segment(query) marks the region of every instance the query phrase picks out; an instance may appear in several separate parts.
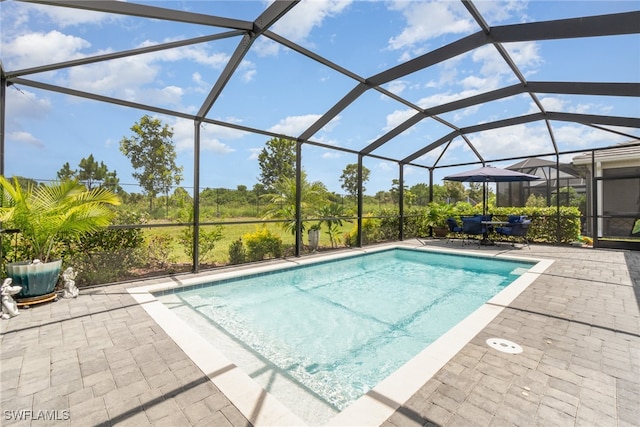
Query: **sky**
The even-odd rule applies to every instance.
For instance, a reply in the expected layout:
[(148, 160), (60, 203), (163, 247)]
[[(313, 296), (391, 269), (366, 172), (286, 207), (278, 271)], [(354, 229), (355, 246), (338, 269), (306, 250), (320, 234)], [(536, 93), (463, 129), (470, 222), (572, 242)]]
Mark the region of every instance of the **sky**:
[[(5, 137), (5, 176), (19, 175), (41, 180), (52, 180), (66, 161), (74, 168), (90, 154), (116, 172), (126, 192), (139, 192), (130, 162), (119, 150), (120, 139), (132, 136), (131, 126), (147, 113), (173, 128), (178, 164), (184, 168), (182, 187), (192, 187), (194, 166), (194, 123), (190, 120), (79, 98), (18, 84), (7, 87)], [(460, 1), (373, 1), (305, 0), (269, 29), (365, 79), (481, 30)], [(207, 118), (296, 137), (357, 85), (355, 80), (262, 36), (255, 41), (208, 114)], [(0, 59), (6, 72), (223, 32), (227, 29), (8, 1), (0, 2)], [(137, 56), (22, 76), (27, 79), (191, 114), (197, 113), (240, 41), (238, 36)], [(528, 81), (640, 82), (640, 35), (595, 38), (511, 43), (504, 47)], [(517, 83), (516, 78), (493, 46), (487, 45), (385, 84), (383, 88), (424, 109)], [(269, 136), (204, 123), (201, 132), (201, 188), (253, 186), (260, 176), (257, 158)], [(311, 138), (314, 142), (358, 151), (416, 113), (413, 109), (375, 90), (368, 90)], [(490, 26), (496, 26), (640, 10), (640, 1), (516, 1), (476, 1), (475, 5)], [(469, 139), (485, 159), (499, 159), (554, 151), (546, 124), (542, 121), (469, 135)], [(639, 98), (542, 94), (538, 96), (546, 110), (640, 118)], [(463, 127), (539, 111), (529, 96), (521, 95), (440, 115), (441, 120)], [(330, 191), (343, 193), (339, 177), (347, 164), (358, 162), (355, 154), (304, 144), (302, 163), (310, 181), (322, 181)], [(262, 1), (147, 1), (142, 4), (250, 21), (255, 20), (270, 4)], [(426, 119), (373, 152), (385, 158), (402, 159), (452, 131), (438, 120)], [(626, 136), (565, 122), (552, 122), (553, 134), (561, 151), (607, 146), (631, 139)], [(371, 172), (366, 194), (389, 189), (399, 173), (397, 162), (365, 157), (364, 164)], [(456, 137), (438, 164), (459, 164), (478, 160), (463, 139)], [(404, 169), (405, 184), (429, 183), (428, 169), (409, 166)], [(435, 183), (442, 183), (442, 177), (471, 167), (435, 169)], [(441, 148), (415, 161), (430, 167), (441, 154)], [(619, 128), (624, 134), (640, 136), (640, 130)], [(490, 162), (495, 166), (507, 166), (516, 161)], [(560, 159), (569, 162), (572, 154)]]

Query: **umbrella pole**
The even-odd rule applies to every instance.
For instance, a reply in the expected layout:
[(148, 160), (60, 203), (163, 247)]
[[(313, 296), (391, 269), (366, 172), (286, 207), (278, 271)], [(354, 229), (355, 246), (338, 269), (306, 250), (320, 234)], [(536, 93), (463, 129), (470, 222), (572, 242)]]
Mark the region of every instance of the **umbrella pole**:
[(483, 182), (483, 215), (486, 215), (487, 213), (487, 201), (488, 203), (487, 196), (487, 183), (485, 182)]

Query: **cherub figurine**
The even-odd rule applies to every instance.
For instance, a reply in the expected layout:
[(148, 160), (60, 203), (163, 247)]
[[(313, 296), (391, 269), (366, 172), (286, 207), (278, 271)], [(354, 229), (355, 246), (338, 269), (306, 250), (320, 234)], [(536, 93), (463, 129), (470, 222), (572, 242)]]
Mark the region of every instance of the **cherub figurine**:
[(64, 287), (63, 298), (75, 298), (78, 296), (79, 292), (78, 288), (75, 285), (75, 279), (78, 273), (74, 271), (72, 267), (69, 267), (64, 270), (62, 277), (63, 277)]
[(8, 319), (17, 316), (19, 313), (16, 301), (14, 300), (12, 296), (19, 293), (23, 287), (19, 286), (11, 286), (12, 280), (11, 278), (6, 278), (2, 284), (0, 288), (1, 299), (2, 303), (2, 319)]

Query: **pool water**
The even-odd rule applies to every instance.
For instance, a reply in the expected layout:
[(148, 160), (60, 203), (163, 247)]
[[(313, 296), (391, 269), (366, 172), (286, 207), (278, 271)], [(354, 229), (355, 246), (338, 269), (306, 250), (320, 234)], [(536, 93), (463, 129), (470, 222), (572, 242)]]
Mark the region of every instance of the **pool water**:
[[(236, 279), (168, 292), (158, 298), (178, 315), (232, 353), (229, 357), (279, 399), (297, 406), (318, 406), (314, 409), (291, 408), (312, 425), (324, 422), (364, 394), (529, 269), (533, 263), (463, 256), (396, 248), (390, 250)], [(244, 364), (237, 361), (238, 352), (245, 353)], [(287, 386), (276, 386), (276, 378), (283, 378)], [(312, 404), (299, 404), (310, 399)]]

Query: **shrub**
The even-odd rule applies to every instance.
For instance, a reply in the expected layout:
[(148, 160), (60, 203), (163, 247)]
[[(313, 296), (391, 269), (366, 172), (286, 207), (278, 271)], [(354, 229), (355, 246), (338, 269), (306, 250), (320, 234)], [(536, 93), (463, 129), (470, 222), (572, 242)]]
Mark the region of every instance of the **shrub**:
[[(106, 283), (120, 280), (128, 275), (130, 269), (143, 265), (143, 251), (144, 237), (142, 228), (109, 228), (90, 233), (81, 239), (64, 238), (62, 256), (64, 265), (72, 266), (78, 273), (76, 280), (77, 286)], [(146, 223), (146, 217), (139, 213), (126, 211), (118, 211), (113, 223), (118, 225), (133, 224), (142, 224)]]
[(241, 237), (233, 242), (229, 246), (229, 251), (228, 249), (229, 257), (229, 262), (231, 265), (240, 264), (246, 262), (247, 258), (246, 250), (245, 249)]
[[(397, 209), (381, 209), (376, 215), (382, 218), (379, 219), (379, 235), (384, 240), (395, 240), (398, 238), (399, 228), (399, 213)], [(353, 244), (349, 243), (351, 246), (355, 246), (355, 240), (357, 237), (357, 229), (355, 227), (350, 231), (349, 236), (353, 235)]]
[[(362, 220), (362, 244), (367, 245), (379, 241), (382, 236), (380, 230), (380, 221), (373, 218), (363, 217)], [(344, 237), (345, 244), (352, 247), (357, 246), (357, 239), (358, 231), (356, 223), (350, 232), (346, 233)]]
[(264, 259), (269, 255), (274, 258), (278, 258), (282, 256), (283, 250), (283, 243), (281, 238), (273, 234), (266, 228), (261, 228), (252, 233), (246, 234), (242, 237), (247, 249), (247, 256), (250, 261), (259, 261)]
[(170, 235), (164, 234), (159, 234), (150, 238), (148, 244), (148, 261), (151, 266), (157, 266), (161, 268), (166, 268), (171, 263), (176, 261), (172, 255), (171, 256), (173, 239)]
[[(527, 235), (530, 240), (536, 242), (543, 242), (554, 243), (558, 241), (559, 236), (559, 243), (570, 243), (576, 240), (580, 234), (580, 210), (576, 207), (567, 207), (561, 206), (559, 223), (556, 216), (557, 212), (556, 207), (513, 207), (495, 208), (491, 210), (496, 218), (506, 219), (509, 214), (525, 215), (532, 221)], [(557, 237), (557, 226), (560, 225), (560, 235)]]
[[(208, 230), (203, 227), (200, 228), (198, 245), (200, 262), (203, 262), (212, 254), (216, 243), (223, 238), (223, 226), (211, 226)], [(182, 230), (179, 240), (179, 242), (182, 246), (186, 255), (191, 259), (193, 259), (193, 227), (187, 227)]]

